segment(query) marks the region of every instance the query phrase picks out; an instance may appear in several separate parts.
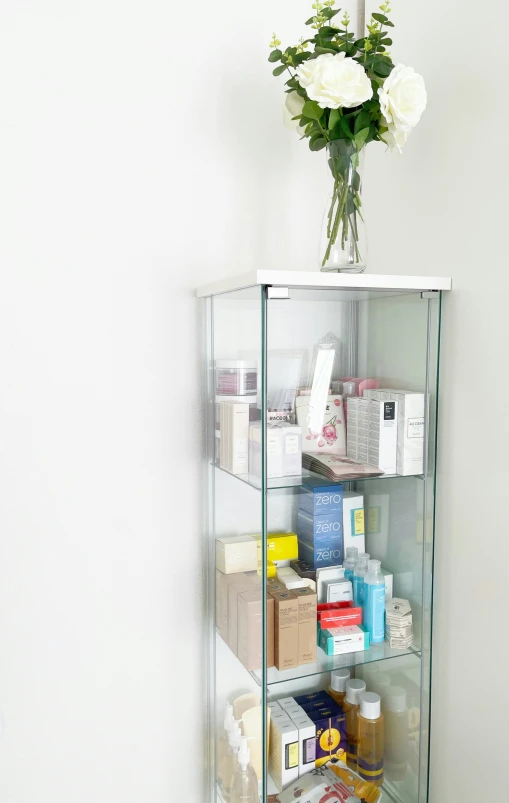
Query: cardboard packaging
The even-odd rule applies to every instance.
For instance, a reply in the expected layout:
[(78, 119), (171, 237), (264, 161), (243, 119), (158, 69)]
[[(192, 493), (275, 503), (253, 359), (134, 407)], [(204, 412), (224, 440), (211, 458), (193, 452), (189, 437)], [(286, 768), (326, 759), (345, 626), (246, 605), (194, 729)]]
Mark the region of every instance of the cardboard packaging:
[(302, 710), (301, 713), (290, 717), (297, 728), (299, 736), (299, 777), (301, 777), (315, 768), (316, 756), (316, 725)]
[(335, 629), (321, 629), (320, 636), (320, 646), (327, 656), (333, 656), (363, 651), (370, 648), (369, 630), (364, 630), (359, 626), (354, 626), (352, 627), (343, 627)]
[[(267, 560), (276, 564), (276, 568), (283, 566), (290, 566), (290, 561), (298, 559), (299, 555), (298, 550), (298, 539), (295, 533), (288, 533), (270, 533), (267, 537)], [(262, 563), (262, 537), (260, 533), (253, 536), (257, 543), (258, 555), (258, 562)]]
[(283, 670), (297, 667), (299, 654), (298, 643), (299, 623), (298, 625), (299, 603), (295, 595), (290, 591), (283, 592), (270, 592), (275, 602), (274, 626), (275, 636), (275, 665), (278, 670)]
[(341, 541), (331, 548), (327, 543), (324, 545), (317, 543), (312, 546), (306, 542), (299, 540), (298, 545), (299, 554), (300, 558), (313, 567), (314, 571), (324, 568), (335, 566), (342, 562), (342, 552)]
[(325, 590), (327, 602), (330, 603), (346, 602), (353, 601), (353, 589), (351, 581), (344, 578), (337, 580), (327, 580), (325, 583)]
[(300, 560), (291, 561), (290, 567), (299, 574), (300, 577), (307, 579), (313, 579), (316, 583), (316, 572), (313, 567), (308, 564), (304, 561)]
[(251, 536), (247, 535), (240, 536), (224, 537), (216, 539), (216, 568), (225, 574), (230, 574), (244, 572), (257, 571), (258, 566), (257, 561), (257, 543)]
[(342, 551), (343, 531), (343, 519), (342, 514), (338, 512), (334, 512), (317, 516), (312, 516), (300, 510), (298, 511), (298, 525), (297, 527), (299, 539), (311, 545), (318, 544), (326, 545), (332, 548), (340, 548)]
[(333, 702), (330, 706), (314, 711), (308, 714), (309, 717), (315, 725), (316, 729), (316, 753), (315, 766), (319, 768), (334, 758), (343, 758), (346, 747), (346, 717), (341, 707)]
[(362, 607), (353, 607), (330, 608), (327, 610), (319, 610), (325, 606), (318, 606), (317, 619), (322, 629), (328, 630), (343, 627), (347, 627), (358, 626), (362, 624)]
[(273, 781), (280, 792), (299, 777), (299, 730), (287, 715), (284, 719), (271, 718), (270, 734), (269, 771)]
[(238, 596), (248, 591), (260, 591), (260, 580), (255, 573), (249, 574), (230, 575), (230, 581), (228, 587), (228, 638), (227, 643), (233, 653), (237, 656), (238, 628)]
[[(310, 406), (311, 396), (296, 396), (296, 407), (297, 421), (302, 431), (302, 447), (304, 452), (311, 453), (345, 455), (345, 422), (343, 406), (343, 400), (341, 395), (327, 395), (325, 402), (325, 406), (323, 414), (314, 433), (309, 428)], [(317, 432), (321, 432), (322, 437), (317, 437)], [(311, 434), (311, 438), (306, 437)]]
[[(298, 476), (302, 475), (302, 451), (301, 428), (286, 422), (268, 422), (266, 434), (267, 470), (267, 479)], [(256, 484), (261, 483), (262, 469), (262, 422), (253, 422), (249, 428), (249, 474)]]
[(332, 698), (328, 695), (326, 691), (322, 690), (322, 691), (313, 692), (295, 697), (295, 702), (302, 707), (311, 702), (318, 700), (322, 700), (325, 706), (331, 703)]
[(249, 422), (249, 404), (226, 401), (220, 401), (220, 467), (236, 475), (248, 473), (248, 444)]
[(279, 706), (284, 710), (286, 710), (290, 708), (294, 708), (298, 705), (294, 697), (288, 697), (284, 698), (281, 698), (277, 701)]
[(393, 596), (393, 591), (394, 581), (393, 574), (388, 571), (382, 567), (381, 572), (385, 580), (385, 594), (386, 604), (392, 600)]
[(317, 612), (317, 594), (310, 589), (296, 589), (294, 593), (298, 601), (298, 665), (308, 664), (316, 662), (317, 650), (316, 632)]
[(343, 507), (343, 485), (319, 486), (315, 487), (307, 484), (303, 484), (299, 496), (299, 509), (311, 516), (326, 515), (333, 513), (341, 514)]
[[(237, 655), (242, 664), (250, 671), (260, 670), (262, 666), (262, 638), (263, 634), (262, 627), (262, 601), (260, 589), (243, 593), (238, 596), (237, 609), (238, 626), (237, 631)], [(274, 667), (274, 600), (270, 595), (267, 599), (267, 635), (266, 652), (267, 668)]]
[(218, 570), (216, 570), (216, 627), (221, 637), (228, 644), (228, 591), (230, 576), (226, 575)]
[(378, 467), (387, 474), (396, 474), (397, 463), (398, 407), (398, 401), (382, 401), (366, 398), (350, 398), (348, 406), (348, 440), (347, 453), (349, 457)]
[(343, 555), (345, 555), (347, 547), (354, 547), (358, 548), (359, 553), (365, 552), (365, 522), (364, 499), (363, 495), (356, 492), (345, 491), (343, 499)]
[(423, 467), (425, 417), (425, 402), (423, 393), (405, 390), (389, 389), (366, 390), (364, 395), (371, 399), (382, 400), (393, 400), (398, 402), (398, 417), (397, 421), (398, 433), (397, 458), (397, 473), (404, 476), (422, 474)]

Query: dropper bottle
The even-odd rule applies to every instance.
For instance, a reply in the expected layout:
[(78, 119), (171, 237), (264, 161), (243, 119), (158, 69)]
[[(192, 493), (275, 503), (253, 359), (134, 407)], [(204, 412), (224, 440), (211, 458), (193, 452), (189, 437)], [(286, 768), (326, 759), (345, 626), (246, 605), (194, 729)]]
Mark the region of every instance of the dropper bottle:
[(238, 763), (232, 779), (230, 790), (230, 803), (258, 803), (259, 798), (258, 791), (258, 782), (256, 773), (250, 762), (250, 752), (247, 738), (243, 737), (240, 742), (240, 747), (238, 751)]
[(242, 737), (240, 725), (236, 724), (230, 732), (228, 752), (224, 764), (222, 787), (224, 800), (229, 803), (230, 799), (230, 789), (237, 765), (237, 757), (239, 749), (241, 745)]
[(228, 753), (229, 743), (229, 735), (231, 730), (236, 723), (233, 714), (233, 705), (227, 704), (225, 712), (224, 723), (224, 730), (219, 740), (218, 740), (216, 757), (218, 773), (218, 779), (221, 784), (224, 782), (223, 775), (224, 762)]

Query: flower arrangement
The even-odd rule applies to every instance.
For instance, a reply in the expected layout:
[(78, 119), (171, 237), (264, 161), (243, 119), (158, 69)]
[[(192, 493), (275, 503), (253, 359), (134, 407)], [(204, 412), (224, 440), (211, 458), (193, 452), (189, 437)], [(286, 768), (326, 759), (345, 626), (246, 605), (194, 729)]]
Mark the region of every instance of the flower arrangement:
[(333, 246), (346, 252), (345, 263), (363, 264), (363, 257), (359, 250), (358, 218), (362, 219), (359, 165), (361, 152), (371, 141), (380, 141), (401, 151), (410, 133), (419, 121), (428, 101), (423, 78), (410, 67), (393, 62), (388, 48), (393, 44), (388, 30), (394, 26), (390, 19), (390, 0), (384, 0), (378, 13), (373, 13), (365, 35), (356, 40), (348, 13), (342, 15), (340, 26), (334, 21), (342, 9), (334, 8), (335, 0), (318, 0), (313, 4), (314, 14), (306, 23), (314, 31), (314, 35), (283, 51), (274, 33), (268, 62), (279, 63), (272, 72), (276, 76), (288, 74), (284, 113), (286, 123), (308, 141), (311, 152), (328, 148), (328, 161), (334, 181), (331, 204), (326, 218), (326, 242), (322, 265), (328, 264)]

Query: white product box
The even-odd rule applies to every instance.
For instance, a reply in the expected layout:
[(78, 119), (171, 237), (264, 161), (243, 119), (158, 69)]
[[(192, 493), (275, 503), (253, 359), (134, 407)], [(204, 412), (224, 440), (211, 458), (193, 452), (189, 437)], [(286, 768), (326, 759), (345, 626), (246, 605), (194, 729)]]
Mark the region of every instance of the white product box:
[(365, 522), (364, 499), (363, 495), (353, 492), (345, 491), (343, 497), (343, 546), (345, 555), (347, 547), (354, 547), (358, 548), (359, 553), (365, 552)]
[(288, 697), (286, 698), (282, 698), (277, 701), (279, 706), (284, 710), (288, 708), (294, 708), (297, 704), (294, 697)]
[(385, 401), (370, 400), (370, 410), (368, 444), (368, 464), (377, 466), (387, 474), (395, 474), (397, 467), (397, 439), (398, 429), (397, 424), (398, 402), (389, 400)]
[(380, 400), (394, 400), (398, 402), (398, 435), (397, 458), (397, 474), (406, 475), (422, 474), (423, 470), (424, 437), (425, 419), (425, 409), (424, 394), (407, 390), (389, 389), (365, 390), (365, 397)]
[(249, 423), (249, 403), (235, 403), (227, 401), (220, 401), (220, 429), (221, 433), (220, 444), (220, 466), (234, 474), (248, 474), (248, 445)]
[(272, 702), (268, 702), (267, 705), (268, 708), (271, 709), (271, 715), (276, 712), (281, 710), (281, 707), (278, 701), (274, 701)]
[(287, 715), (284, 719), (271, 717), (270, 734), (269, 772), (277, 788), (280, 792), (299, 777), (299, 730)]
[(393, 578), (393, 574), (389, 572), (382, 567), (381, 572), (384, 577), (385, 581), (385, 593), (386, 605), (393, 597), (393, 587), (394, 583)]
[(326, 581), (326, 593), (327, 597), (326, 599), (327, 603), (332, 603), (352, 601), (353, 597), (352, 582), (346, 579), (347, 578), (338, 581), (332, 580)]
[(320, 646), (327, 655), (338, 655), (361, 651), (364, 651), (367, 647), (367, 633), (357, 626), (351, 626), (338, 628), (322, 630), (320, 636)]
[(256, 571), (258, 566), (257, 551), (257, 542), (249, 535), (242, 536), (224, 537), (216, 539), (216, 568), (224, 574), (230, 574)]
[(289, 590), (309, 587), (309, 581), (301, 576), (290, 567), (282, 567), (276, 569), (277, 579)]
[(299, 738), (299, 778), (315, 769), (316, 753), (316, 726), (301, 708), (301, 715), (291, 716), (294, 725), (298, 728)]
[[(302, 472), (302, 440), (300, 427), (284, 422), (271, 422), (267, 423), (266, 440), (267, 464), (267, 479), (285, 477), (300, 476)], [(250, 475), (260, 483), (262, 472), (262, 427), (261, 422), (253, 422), (249, 428), (249, 455)]]

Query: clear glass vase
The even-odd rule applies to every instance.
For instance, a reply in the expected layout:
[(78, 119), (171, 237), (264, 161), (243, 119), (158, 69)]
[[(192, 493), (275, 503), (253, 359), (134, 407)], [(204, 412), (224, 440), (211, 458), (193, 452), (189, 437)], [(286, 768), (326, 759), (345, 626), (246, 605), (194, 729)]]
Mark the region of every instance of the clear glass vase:
[(351, 140), (340, 139), (330, 142), (327, 147), (328, 164), (332, 175), (332, 190), (329, 194), (324, 216), (320, 246), (321, 271), (352, 272), (362, 272), (366, 269), (367, 249), (366, 229), (362, 209), (362, 172), (364, 160), (364, 148), (359, 152)]

